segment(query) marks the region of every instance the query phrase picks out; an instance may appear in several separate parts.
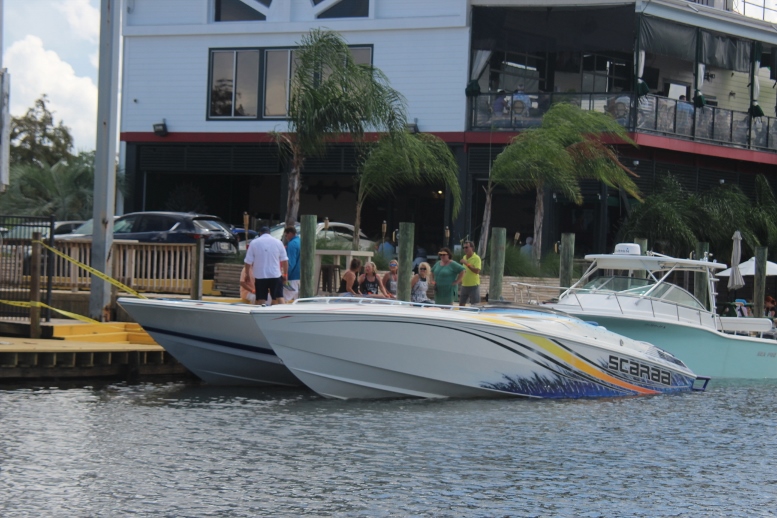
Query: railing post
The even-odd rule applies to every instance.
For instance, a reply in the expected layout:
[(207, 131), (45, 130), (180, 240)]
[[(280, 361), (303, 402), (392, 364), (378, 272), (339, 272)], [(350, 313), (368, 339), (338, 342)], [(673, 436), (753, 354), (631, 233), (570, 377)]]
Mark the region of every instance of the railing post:
[[(317, 296), (319, 288), (319, 279), (316, 275), (316, 239), (317, 215), (302, 215), (300, 219), (300, 287), (299, 298), (308, 298)], [(335, 285), (333, 291), (336, 291), (340, 279), (335, 279)], [(346, 268), (350, 267), (346, 262)], [(336, 262), (339, 264), (339, 257)]]
[(203, 291), (202, 287), (204, 270), (204, 238), (201, 237), (196, 240), (194, 259), (192, 267), (192, 279), (191, 298), (195, 300), (201, 300)]
[(399, 241), (398, 245), (399, 255), (398, 261), (400, 266), (398, 274), (397, 296), (397, 300), (407, 301), (411, 301), (411, 281), (413, 276), (412, 269), (414, 245), (414, 223), (406, 222), (400, 222), (399, 227)]
[(574, 259), (575, 237), (575, 233), (562, 233), (561, 239), (560, 260), (560, 277), (559, 275), (560, 286), (566, 288), (572, 286)]
[(489, 278), (489, 300), (502, 300), (502, 287), (504, 271), (506, 236), (506, 229), (497, 227), (492, 229), (491, 252)]
[(41, 255), (41, 247), (39, 242), (41, 239), (41, 231), (35, 231), (32, 236), (33, 239), (30, 266), (30, 301), (32, 304), (30, 308), (30, 338), (40, 338), (41, 334), (40, 317), (40, 279), (41, 275), (40, 271), (41, 267), (40, 261)]
[[(694, 294), (698, 300), (704, 304), (705, 308), (710, 309), (709, 293), (708, 286), (708, 275), (706, 271), (704, 272), (698, 272), (694, 273)], [(696, 248), (696, 256), (697, 260), (703, 260), (709, 251), (709, 243), (705, 242), (698, 242)]]

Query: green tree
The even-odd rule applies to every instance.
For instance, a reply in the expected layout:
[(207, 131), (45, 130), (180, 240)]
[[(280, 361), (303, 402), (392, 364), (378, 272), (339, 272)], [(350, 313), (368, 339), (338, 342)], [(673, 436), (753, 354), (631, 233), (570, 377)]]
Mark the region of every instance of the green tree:
[(34, 164), (40, 166), (52, 166), (63, 160), (68, 162), (74, 158), (71, 152), (73, 145), (73, 138), (68, 127), (64, 125), (62, 121), (55, 125), (53, 115), (46, 105), (48, 100), (45, 94), (40, 98), (36, 100), (34, 105), (22, 117), (12, 117), (10, 132), (10, 165), (23, 164)]
[(390, 87), (387, 77), (379, 70), (369, 65), (356, 64), (347, 45), (340, 35), (330, 31), (315, 29), (305, 36), (294, 54), (295, 58), (291, 83), (291, 97), (289, 105), (289, 125), (287, 133), (275, 135), (278, 141), (286, 145), (291, 156), (291, 169), (289, 174), (286, 224), (291, 225), (298, 219), (301, 182), (301, 174), (306, 156), (324, 154), (328, 141), (341, 135), (348, 135), (358, 145), (363, 144), (365, 133), (369, 130), (394, 134), (404, 132), (406, 124), (405, 101), (401, 94)]
[(0, 212), (20, 215), (43, 216), (53, 215), (59, 220), (87, 219), (91, 217), (93, 200), (94, 164), (94, 151), (80, 154), (69, 161), (61, 161), (51, 166), (47, 164), (39, 165), (31, 163), (14, 165), (10, 170), (11, 182), (8, 190), (0, 199)]
[(479, 250), (481, 257), (485, 255), (490, 224), (491, 201), (494, 185), (503, 185), (512, 193), (536, 191), (534, 230), (533, 262), (538, 265), (541, 258), (544, 211), (544, 194), (547, 188), (557, 192), (577, 204), (583, 203), (579, 181), (591, 179), (600, 181), (611, 187), (618, 188), (639, 199), (639, 191), (629, 175), (636, 176), (620, 162), (615, 152), (607, 142), (615, 139), (627, 143), (634, 144), (623, 127), (607, 114), (583, 110), (576, 106), (565, 103), (557, 103), (544, 115), (541, 126), (519, 133), (495, 160), (486, 189), (487, 194)]
[(695, 249), (695, 245), (698, 240), (697, 229), (698, 210), (700, 203), (689, 200), (688, 194), (684, 192), (679, 182), (671, 174), (659, 178), (655, 192), (644, 199), (643, 203), (635, 207), (621, 225), (618, 234), (620, 241), (630, 241), (639, 237), (648, 239), (648, 246), (656, 251), (675, 256), (683, 256)]
[(620, 239), (625, 241), (640, 237), (647, 238), (650, 248), (675, 256), (685, 256), (695, 249), (697, 242), (708, 242), (717, 259), (726, 262), (731, 255), (733, 233), (739, 230), (743, 238), (743, 254), (753, 253), (756, 246), (766, 246), (777, 253), (777, 203), (772, 189), (765, 177), (761, 175), (756, 176), (755, 200), (750, 200), (737, 185), (721, 184), (699, 194), (685, 192), (673, 175), (669, 174), (660, 178), (656, 191), (645, 198), (644, 203), (636, 207), (622, 224), (618, 234)]
[(353, 248), (358, 250), (361, 210), (368, 197), (391, 196), (401, 185), (442, 184), (450, 191), (453, 199), (453, 217), (458, 214), (461, 204), (461, 193), (458, 177), (458, 165), (448, 146), (439, 138), (429, 134), (412, 134), (405, 132), (392, 137), (383, 138), (371, 147), (361, 167), (361, 172), (357, 177), (357, 197)]

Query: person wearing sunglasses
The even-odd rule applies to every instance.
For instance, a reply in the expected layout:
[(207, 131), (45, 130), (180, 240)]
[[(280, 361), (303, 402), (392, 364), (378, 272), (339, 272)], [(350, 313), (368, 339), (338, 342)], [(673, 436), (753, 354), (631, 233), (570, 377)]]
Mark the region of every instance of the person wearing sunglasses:
[(389, 298), (383, 285), (381, 278), (377, 274), (375, 262), (369, 261), (364, 264), (364, 272), (359, 278), (359, 289), (362, 297), (379, 298)]
[(398, 279), (398, 261), (394, 259), (389, 261), (389, 271), (383, 277), (382, 282), (389, 298), (395, 299), (397, 295)]
[(417, 303), (424, 303), (431, 304), (435, 301), (428, 299), (429, 279), (431, 268), (427, 262), (421, 262), (418, 266), (418, 273), (414, 275), (411, 281), (411, 301)]
[(462, 246), (465, 255), (460, 262), (466, 269), (463, 276), (459, 296), (459, 306), (465, 306), (468, 302), (471, 304), (476, 304), (480, 302), (480, 281), (481, 259), (475, 252), (473, 241), (465, 241)]
[(435, 304), (452, 305), (454, 300), (457, 296), (458, 287), (461, 283), (466, 268), (453, 260), (450, 248), (444, 247), (438, 253), (438, 260), (432, 268), (432, 283), (435, 287)]

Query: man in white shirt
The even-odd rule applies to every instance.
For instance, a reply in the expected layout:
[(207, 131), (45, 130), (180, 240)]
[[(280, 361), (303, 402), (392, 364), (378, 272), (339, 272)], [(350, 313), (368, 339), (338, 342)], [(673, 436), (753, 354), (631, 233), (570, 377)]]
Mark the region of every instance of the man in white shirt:
[(269, 292), (274, 304), (280, 304), (284, 303), (283, 294), (283, 285), (288, 269), (288, 258), (284, 247), (281, 241), (271, 236), (269, 227), (264, 226), (259, 231), (259, 236), (250, 242), (244, 261), (246, 270), (251, 269), (255, 280), (255, 292), (257, 301), (264, 300)]

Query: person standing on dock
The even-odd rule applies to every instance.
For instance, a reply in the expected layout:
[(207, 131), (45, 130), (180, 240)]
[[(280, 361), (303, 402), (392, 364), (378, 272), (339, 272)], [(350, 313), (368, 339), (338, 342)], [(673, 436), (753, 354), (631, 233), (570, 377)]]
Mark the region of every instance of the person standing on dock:
[(288, 276), (283, 288), (284, 298), (287, 302), (298, 298), (301, 273), (300, 266), (300, 258), (301, 254), (300, 239), (294, 226), (290, 226), (284, 229), (284, 234), (287, 242), (286, 249), (288, 260)]
[(263, 300), (269, 294), (273, 300), (273, 304), (283, 304), (283, 286), (288, 270), (288, 257), (285, 248), (280, 240), (271, 236), (269, 227), (264, 226), (259, 231), (259, 236), (250, 242), (245, 258), (245, 269), (252, 269), (255, 281), (256, 300)]
[(472, 241), (465, 241), (462, 246), (465, 254), (459, 263), (466, 268), (461, 283), (461, 289), (459, 295), (459, 306), (465, 306), (468, 302), (471, 304), (476, 304), (480, 302), (480, 273), (482, 261), (480, 257), (475, 253), (474, 244)]

